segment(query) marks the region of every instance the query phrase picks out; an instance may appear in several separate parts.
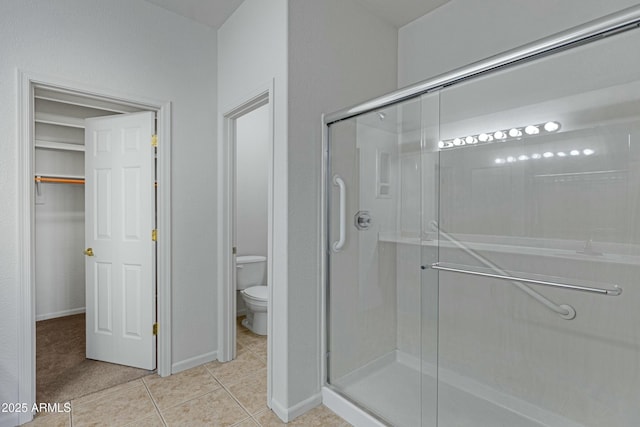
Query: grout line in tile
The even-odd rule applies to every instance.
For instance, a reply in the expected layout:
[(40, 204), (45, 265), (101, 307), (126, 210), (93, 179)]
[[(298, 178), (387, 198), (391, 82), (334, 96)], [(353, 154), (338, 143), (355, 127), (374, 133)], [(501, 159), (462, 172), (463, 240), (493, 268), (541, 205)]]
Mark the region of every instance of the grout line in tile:
[(152, 403), (164, 426), (167, 427), (168, 425), (162, 413), (156, 403), (150, 391), (146, 382), (142, 380), (142, 382), (149, 397)]
[[(238, 403), (241, 408), (246, 412), (247, 416), (248, 417), (244, 418), (236, 423), (237, 424), (241, 422), (246, 420), (251, 417), (251, 414), (236, 398), (225, 386), (220, 383), (221, 387), (207, 392), (203, 394), (185, 401), (173, 406), (165, 408), (167, 410), (173, 408), (177, 406), (182, 405), (217, 391), (223, 389), (232, 399)], [(165, 423), (165, 426), (168, 426), (168, 423), (166, 423), (164, 418), (162, 415), (162, 411), (160, 410), (161, 417)]]
[[(237, 402), (240, 406), (249, 416), (249, 418), (253, 418), (253, 415), (250, 410), (243, 405), (236, 397), (224, 384), (220, 383), (223, 389)], [(245, 418), (243, 421), (246, 420)], [(257, 423), (257, 420), (253, 420), (256, 421)], [(248, 376), (249, 375), (245, 376), (248, 377)]]
[(251, 417), (251, 415), (250, 411), (246, 408), (244, 406), (229, 389), (224, 385), (222, 385), (222, 388), (234, 399), (247, 414)]
[[(204, 391), (200, 394), (179, 402), (166, 407), (165, 410), (167, 410), (186, 403), (206, 395), (220, 389), (222, 386), (221, 382), (216, 379), (212, 374), (206, 367), (207, 366), (202, 365), (215, 382), (220, 386), (210, 390)], [(152, 393), (151, 393), (149, 388), (148, 388), (146, 383), (144, 383), (148, 391), (151, 396), (152, 401), (158, 410), (159, 413), (162, 414), (162, 410), (157, 405)], [(164, 417), (163, 420), (164, 422)]]
[[(234, 382), (229, 385), (234, 385), (254, 374), (257, 372), (249, 372), (241, 375), (237, 377), (235, 377)], [(218, 379), (213, 372), (210, 371), (208, 367), (205, 366), (205, 368), (208, 372), (215, 380), (217, 382), (223, 387), (225, 387), (221, 380)], [(263, 360), (254, 355), (256, 357), (261, 361)], [(263, 369), (267, 367), (265, 366), (266, 367), (262, 367), (259, 369)], [(224, 362), (227, 363), (229, 362)]]
[(191, 397), (186, 400), (177, 402), (178, 403), (172, 404), (163, 409), (159, 409), (159, 411), (171, 409), (177, 406), (179, 406), (187, 403), (191, 401), (202, 397), (216, 391), (220, 389), (220, 387), (219, 387), (212, 390), (208, 390), (203, 392), (200, 394)]
[(235, 423), (230, 427), (233, 427), (239, 425), (239, 424), (244, 422), (250, 419), (252, 419), (251, 415), (247, 415), (249, 416)]
[(257, 412), (256, 413), (251, 415), (251, 418), (255, 421), (258, 426), (262, 426), (262, 425), (257, 418), (258, 416), (271, 410), (268, 406), (267, 408)]

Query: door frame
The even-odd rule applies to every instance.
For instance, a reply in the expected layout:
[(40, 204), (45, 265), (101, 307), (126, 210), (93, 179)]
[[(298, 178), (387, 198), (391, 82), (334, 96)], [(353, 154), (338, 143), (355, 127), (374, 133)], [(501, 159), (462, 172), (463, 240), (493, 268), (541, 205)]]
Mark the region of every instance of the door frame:
[(267, 199), (267, 274), (268, 296), (267, 355), (267, 404), (271, 408), (272, 376), (273, 308), (273, 235), (274, 213), (273, 198), (274, 188), (274, 82), (270, 81), (244, 97), (222, 113), (222, 140), (219, 145), (218, 176), (218, 239), (217, 252), (219, 269), (218, 274), (219, 291), (218, 306), (218, 361), (225, 362), (235, 359), (236, 339), (236, 294), (233, 281), (235, 276), (235, 260), (233, 250), (235, 235), (235, 157), (236, 135), (235, 127), (237, 119), (263, 106), (267, 106), (269, 119), (267, 168), (268, 172), (267, 186), (268, 190)]
[[(34, 175), (34, 88), (39, 87), (136, 107), (144, 110), (156, 112), (159, 144), (157, 150), (157, 227), (161, 232), (156, 244), (157, 258), (157, 306), (156, 317), (160, 326), (157, 337), (157, 371), (160, 376), (171, 375), (171, 102), (146, 99), (121, 94), (49, 76), (17, 70), (18, 87), (17, 110), (18, 133), (17, 138), (19, 158), (18, 166), (19, 228), (19, 325), (18, 366), (19, 401), (32, 407), (35, 402), (35, 340), (35, 211), (34, 194), (35, 190)], [(20, 423), (29, 422), (34, 415), (30, 412), (20, 414)]]

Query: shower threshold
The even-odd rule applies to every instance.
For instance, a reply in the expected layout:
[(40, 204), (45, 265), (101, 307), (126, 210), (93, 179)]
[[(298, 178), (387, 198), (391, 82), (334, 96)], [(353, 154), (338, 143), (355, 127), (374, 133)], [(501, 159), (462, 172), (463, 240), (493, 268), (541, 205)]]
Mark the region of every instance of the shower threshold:
[[(474, 380), (445, 369), (436, 370), (435, 365), (422, 362), (423, 371), (421, 376), (419, 359), (396, 350), (331, 383), (332, 399), (326, 399), (325, 404), (345, 419), (358, 420), (356, 415), (343, 412), (355, 409), (354, 405), (333, 405), (336, 399), (348, 400), (361, 406), (390, 425), (398, 427), (432, 426), (447, 427), (584, 427), (583, 425), (536, 406), (523, 400), (498, 391)], [(370, 422), (354, 425), (370, 425)], [(441, 377), (438, 383), (436, 373)], [(438, 420), (436, 425), (436, 412)]]

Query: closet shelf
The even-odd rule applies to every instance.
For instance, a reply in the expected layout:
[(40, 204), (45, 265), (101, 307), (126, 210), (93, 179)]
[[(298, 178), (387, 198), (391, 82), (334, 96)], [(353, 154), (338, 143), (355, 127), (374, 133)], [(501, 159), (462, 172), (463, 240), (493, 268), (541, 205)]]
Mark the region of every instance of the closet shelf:
[(39, 112), (35, 112), (35, 122), (54, 125), (61, 126), (84, 129), (84, 121), (83, 119), (54, 114)]
[(67, 151), (78, 151), (85, 152), (85, 146), (81, 144), (70, 143), (64, 142), (48, 141), (44, 140), (35, 140), (35, 146), (36, 148), (56, 150)]

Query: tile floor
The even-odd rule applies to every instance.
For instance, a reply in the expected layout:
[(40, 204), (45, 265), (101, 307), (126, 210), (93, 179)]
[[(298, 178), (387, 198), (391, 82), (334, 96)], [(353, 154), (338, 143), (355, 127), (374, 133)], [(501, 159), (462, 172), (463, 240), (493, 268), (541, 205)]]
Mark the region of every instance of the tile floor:
[[(79, 398), (71, 400), (71, 413), (41, 414), (29, 426), (65, 427), (70, 426), (134, 426), (138, 427), (173, 426), (233, 426), (237, 427), (286, 425), (266, 406), (266, 370), (267, 347), (266, 337), (257, 336), (238, 324), (237, 347), (237, 359), (227, 363), (213, 362), (164, 378), (153, 375)], [(288, 424), (294, 426), (342, 427), (350, 425), (325, 407), (321, 405)]]

